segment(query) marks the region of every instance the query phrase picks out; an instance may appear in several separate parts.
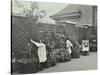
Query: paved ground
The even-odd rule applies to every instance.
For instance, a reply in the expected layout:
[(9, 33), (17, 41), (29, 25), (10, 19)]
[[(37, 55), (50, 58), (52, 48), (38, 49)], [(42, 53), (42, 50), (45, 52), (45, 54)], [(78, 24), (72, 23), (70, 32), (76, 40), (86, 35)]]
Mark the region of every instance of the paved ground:
[(64, 71), (62, 72), (67, 71), (73, 71), (86, 70), (92, 70), (97, 69), (97, 53), (95, 52), (91, 52), (89, 56), (81, 56), (80, 58), (76, 59), (72, 59), (71, 61), (63, 63), (58, 63), (56, 66), (44, 69), (44, 70), (37, 72), (39, 73), (43, 73), (56, 72), (60, 72)]

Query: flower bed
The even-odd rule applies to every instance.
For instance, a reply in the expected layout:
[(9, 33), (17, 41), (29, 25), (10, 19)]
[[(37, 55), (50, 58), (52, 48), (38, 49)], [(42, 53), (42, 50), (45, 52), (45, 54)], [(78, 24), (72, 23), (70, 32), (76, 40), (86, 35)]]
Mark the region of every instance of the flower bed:
[(71, 59), (71, 57), (66, 49), (61, 49), (63, 48), (59, 49), (54, 49), (53, 51), (53, 55), (56, 59), (57, 62), (61, 62), (70, 61)]

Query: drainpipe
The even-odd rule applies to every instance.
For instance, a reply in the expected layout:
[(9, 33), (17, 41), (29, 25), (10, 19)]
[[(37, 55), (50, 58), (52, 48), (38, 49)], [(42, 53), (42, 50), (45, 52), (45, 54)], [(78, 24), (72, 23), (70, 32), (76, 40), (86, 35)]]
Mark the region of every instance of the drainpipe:
[[(83, 25), (85, 30), (85, 34), (82, 35), (85, 35), (85, 39), (88, 40), (88, 25)], [(86, 35), (85, 35), (86, 34)]]

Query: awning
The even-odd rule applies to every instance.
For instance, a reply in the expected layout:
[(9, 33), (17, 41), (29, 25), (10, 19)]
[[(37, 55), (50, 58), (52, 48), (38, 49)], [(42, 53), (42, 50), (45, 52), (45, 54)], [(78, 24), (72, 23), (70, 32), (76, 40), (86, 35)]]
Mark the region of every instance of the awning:
[(47, 17), (39, 18), (37, 21), (37, 23), (41, 23), (50, 24), (56, 24), (55, 20), (51, 19), (49, 16), (45, 16)]
[(63, 22), (73, 24), (77, 24), (77, 22), (74, 22), (66, 20), (62, 20), (59, 22)]

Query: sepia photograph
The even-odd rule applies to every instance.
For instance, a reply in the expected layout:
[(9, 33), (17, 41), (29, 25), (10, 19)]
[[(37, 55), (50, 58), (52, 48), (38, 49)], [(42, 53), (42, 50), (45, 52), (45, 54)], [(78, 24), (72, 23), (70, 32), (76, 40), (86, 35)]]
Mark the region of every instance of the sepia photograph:
[(44, 2), (21, 0), (11, 0), (11, 74), (31, 74), (59, 72), (79, 71), (90, 70), (97, 70), (98, 65), (97, 64), (97, 57), (98, 47), (97, 32), (98, 28), (97, 23), (97, 16), (98, 6), (94, 5), (76, 4), (62, 3)]

